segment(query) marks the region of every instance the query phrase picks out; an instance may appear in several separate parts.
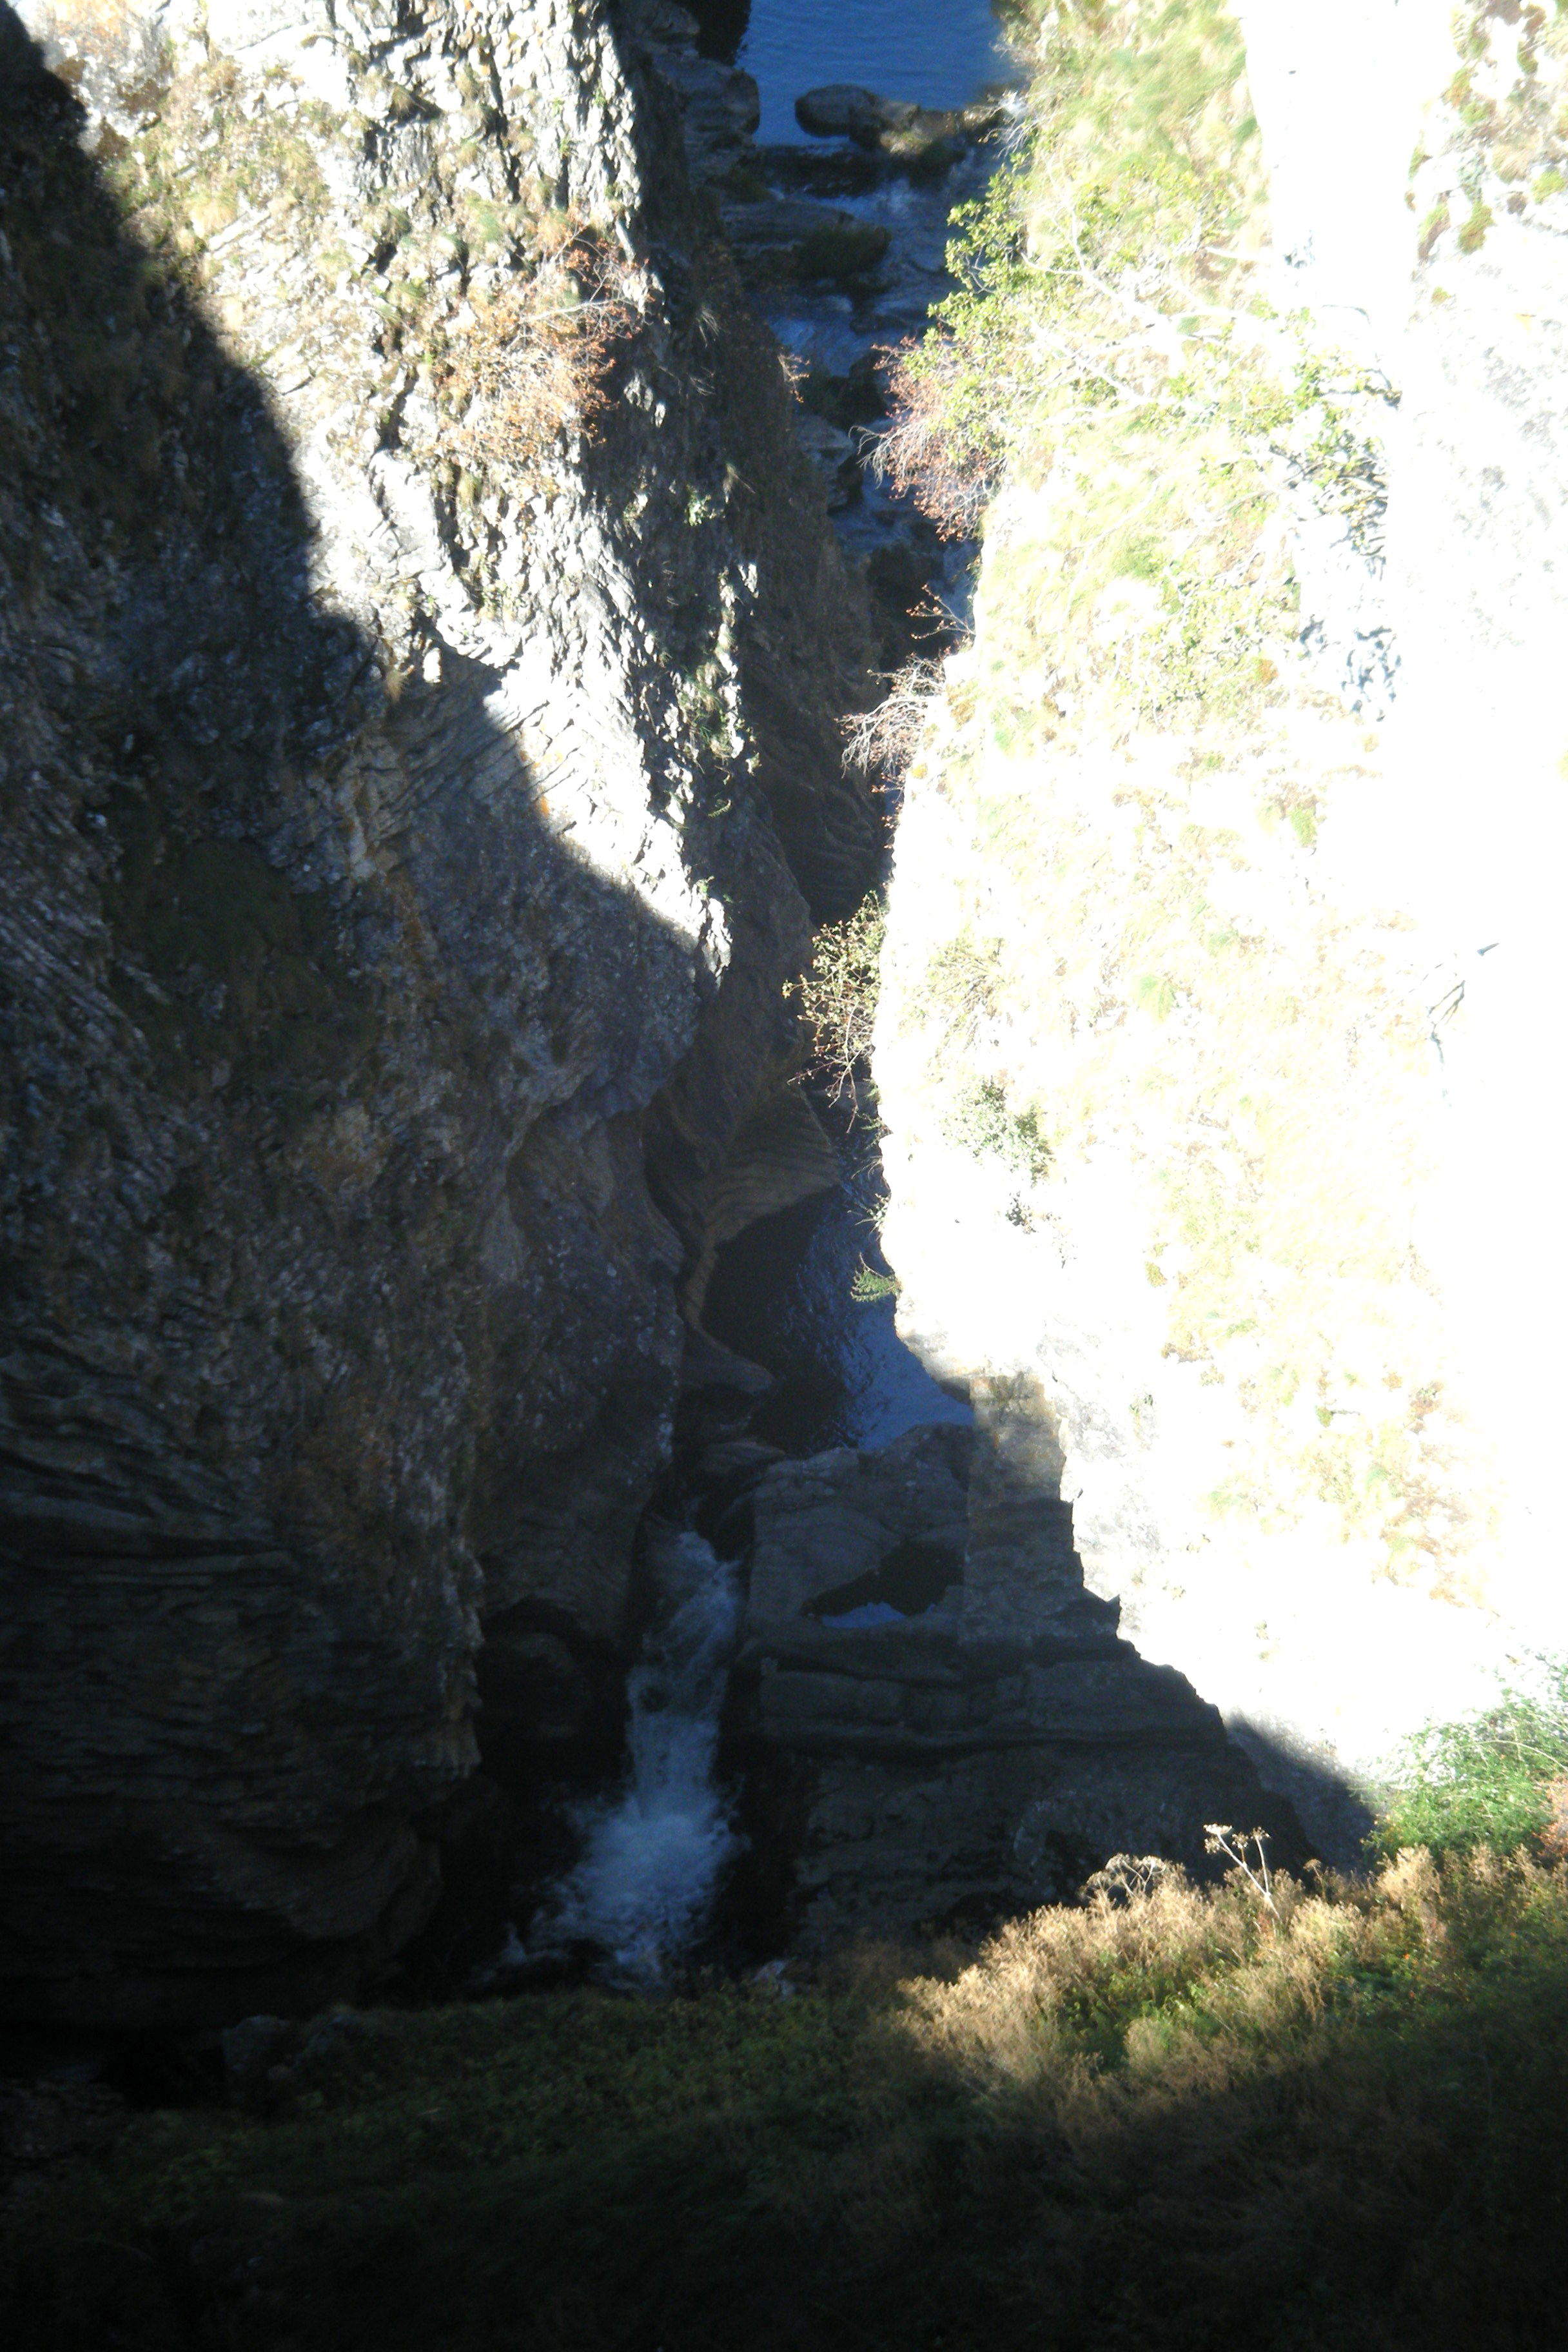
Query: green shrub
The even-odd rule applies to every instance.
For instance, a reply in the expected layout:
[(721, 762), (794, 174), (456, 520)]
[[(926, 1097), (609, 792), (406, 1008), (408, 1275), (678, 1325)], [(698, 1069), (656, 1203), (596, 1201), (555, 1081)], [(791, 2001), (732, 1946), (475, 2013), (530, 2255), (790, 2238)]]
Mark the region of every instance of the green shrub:
[(934, 331), (902, 352), (892, 375), (893, 422), (882, 464), (952, 533), (974, 531), (1004, 476), (1026, 494), (1047, 491), (1019, 598), (1064, 683), (1102, 683), (1130, 715), (1214, 712), (1240, 709), (1275, 680), (1274, 650), (1295, 636), (1297, 593), (1274, 521), (1279, 462), (1316, 488), (1329, 451), (1331, 482), (1371, 464), (1370, 445), (1346, 423), (1346, 404), (1373, 389), (1353, 368), (1328, 367), (1308, 350), (1301, 323), (1276, 319), (1252, 280), (1262, 175), (1238, 26), (1219, 0), (1066, 0), (1030, 10), (1037, 67), (1029, 143), (994, 177), (985, 200), (959, 209), (948, 260), (959, 290), (933, 312)]
[(851, 1296), (858, 1303), (868, 1304), (876, 1303), (899, 1295), (900, 1286), (896, 1276), (870, 1267), (862, 1257), (851, 1278)]
[(1439, 1853), (1487, 1846), (1504, 1853), (1553, 1832), (1563, 1813), (1560, 1785), (1568, 1772), (1568, 1661), (1552, 1666), (1542, 1687), (1532, 1694), (1506, 1689), (1494, 1706), (1470, 1717), (1426, 1728), (1408, 1743), (1375, 1836), (1376, 1847), (1389, 1854), (1405, 1846), (1424, 1845)]
[(1038, 1182), (1050, 1168), (1052, 1153), (1033, 1106), (1017, 1112), (1009, 1108), (1005, 1088), (994, 1080), (966, 1080), (954, 1087), (941, 1124), (945, 1137), (980, 1158), (994, 1157), (1032, 1182)]
[(868, 1053), (877, 1010), (885, 918), (880, 901), (870, 894), (852, 916), (840, 922), (824, 925), (816, 935), (811, 966), (795, 986), (809, 1037), (812, 1072), (826, 1082), (833, 1100), (855, 1094), (857, 1074)]

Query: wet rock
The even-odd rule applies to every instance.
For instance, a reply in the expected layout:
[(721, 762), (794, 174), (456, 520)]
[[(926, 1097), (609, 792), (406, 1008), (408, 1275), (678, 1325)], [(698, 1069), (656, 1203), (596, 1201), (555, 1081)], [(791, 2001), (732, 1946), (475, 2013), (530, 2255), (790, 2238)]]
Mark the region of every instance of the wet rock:
[(795, 432), (797, 441), (825, 481), (829, 512), (840, 511), (850, 504), (860, 493), (860, 467), (857, 446), (849, 435), (823, 417), (808, 412), (796, 418)]
[(857, 360), (846, 374), (837, 375), (819, 366), (811, 367), (800, 389), (804, 407), (846, 433), (855, 426), (873, 423), (887, 415), (886, 398), (880, 383), (876, 354), (868, 352)]
[(660, 50), (658, 68), (663, 79), (678, 92), (689, 167), (697, 179), (718, 179), (749, 152), (761, 112), (758, 86), (751, 75), (700, 56), (683, 47), (670, 46)]
[(797, 198), (769, 198), (756, 203), (721, 205), (722, 221), (738, 261), (751, 278), (778, 280), (852, 279), (867, 275), (881, 261), (889, 247), (889, 234), (884, 225), (864, 222), (852, 214)]
[(704, 1243), (681, 1287), (681, 1307), (689, 1325), (700, 1322), (707, 1287), (719, 1248), (752, 1224), (836, 1187), (841, 1178), (837, 1156), (809, 1099), (792, 1074), (782, 1082), (766, 1084), (734, 1132), (722, 1166), (713, 1172), (700, 1195)]
[(826, 279), (847, 281), (868, 276), (884, 257), (889, 242), (889, 231), (881, 225), (847, 218), (819, 226), (793, 247), (795, 276), (802, 280)]
[(711, 1542), (720, 1528), (728, 1524), (734, 1528), (736, 1540), (715, 1547), (732, 1558), (750, 1538), (750, 1517), (730, 1517), (741, 1507), (760, 1478), (784, 1456), (780, 1447), (752, 1437), (734, 1437), (708, 1445), (695, 1461), (690, 1475), (698, 1497), (693, 1518), (698, 1530)]
[(795, 100), (796, 120), (813, 136), (847, 139), (865, 149), (877, 151), (908, 169), (938, 173), (953, 162), (968, 143), (997, 127), (1005, 119), (1005, 110), (999, 103), (984, 101), (957, 110), (935, 110), (888, 98), (858, 86), (827, 85), (807, 92)]
[(686, 1331), (681, 1372), (682, 1388), (698, 1391), (710, 1388), (732, 1391), (757, 1401), (769, 1394), (774, 1385), (773, 1376), (760, 1366), (726, 1347), (699, 1328), (690, 1328)]
[(737, 1478), (754, 1479), (784, 1457), (782, 1448), (757, 1438), (743, 1438), (719, 1444), (708, 1449), (695, 1466), (695, 1475), (704, 1482), (717, 1484)]
[(891, 100), (858, 85), (826, 85), (813, 89), (797, 98), (795, 108), (797, 123), (811, 136), (848, 139), (874, 146), (886, 131), (906, 128), (919, 118), (921, 110), (912, 102)]
[(760, 147), (754, 151), (754, 169), (762, 175), (765, 187), (789, 194), (825, 198), (864, 194), (881, 185), (890, 173), (888, 160), (873, 151), (841, 146), (822, 150), (795, 145)]

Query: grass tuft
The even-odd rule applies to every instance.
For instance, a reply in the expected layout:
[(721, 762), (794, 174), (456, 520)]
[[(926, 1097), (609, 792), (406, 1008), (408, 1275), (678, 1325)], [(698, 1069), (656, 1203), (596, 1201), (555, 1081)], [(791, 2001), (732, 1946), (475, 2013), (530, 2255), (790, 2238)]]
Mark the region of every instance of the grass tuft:
[(1552, 2344), (1568, 2277), (1568, 1872), (1481, 1847), (1464, 1854), (1405, 1850), (1365, 1882), (1274, 1880), (1269, 1908), (1240, 1873), (1207, 1890), (1144, 1860), (1104, 1875), (1084, 1902), (1014, 1921), (957, 1968), (872, 1954), (816, 1986), (709, 1986), (658, 2002), (574, 1992), (420, 2013), (365, 2012), (313, 2031), (269, 2121), (208, 2110), (139, 2116), (106, 2157), (72, 2158), (11, 2196), (2, 2259), (18, 2352), (113, 2344), (143, 2352), (199, 2343), (232, 2352), (793, 2352), (825, 2344), (969, 2352), (1100, 2347), (1423, 2347), (1445, 2341), (1496, 2351)]

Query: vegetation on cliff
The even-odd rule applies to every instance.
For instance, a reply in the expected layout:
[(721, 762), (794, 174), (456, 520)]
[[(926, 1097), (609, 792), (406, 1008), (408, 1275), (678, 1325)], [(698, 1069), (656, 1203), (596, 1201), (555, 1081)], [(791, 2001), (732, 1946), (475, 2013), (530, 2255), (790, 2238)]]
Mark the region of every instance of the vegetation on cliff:
[(1109, 6), (1074, 4), (1035, 10), (1037, 77), (1028, 137), (982, 202), (960, 209), (950, 258), (960, 289), (935, 311), (935, 331), (903, 355), (895, 375), (900, 418), (884, 449), (889, 468), (951, 529), (970, 529), (1002, 486), (1034, 509), (1027, 533), (1007, 532), (1000, 559), (1027, 663), (1015, 673), (1015, 732), (1037, 733), (1059, 690), (1110, 687), (1122, 709), (1153, 717), (1182, 706), (1234, 707), (1273, 671), (1267, 652), (1290, 627), (1294, 597), (1272, 520), (1272, 446), (1321, 395), (1321, 370), (1304, 363), (1291, 331), (1271, 317), (1253, 281), (1262, 172), (1238, 27), (1216, 0)]
[[(1321, 883), (1323, 828), (1376, 783), (1378, 734), (1319, 686), (1304, 657), (1291, 531), (1305, 512), (1356, 561), (1375, 548), (1383, 504), (1376, 433), (1386, 390), (1267, 299), (1265, 189), (1237, 23), (1216, 0), (1068, 0), (1036, 9), (1030, 129), (984, 204), (963, 216), (951, 259), (962, 283), (926, 343), (902, 359), (889, 464), (953, 526), (986, 513), (973, 646), (949, 672), (910, 782), (892, 894), (877, 1066), (896, 1137), (892, 1250), (916, 1295), (923, 1184), (932, 1217), (963, 1181), (953, 1086), (989, 1087), (1044, 1144), (1027, 1181), (994, 1184), (994, 1213), (1040, 1241), (1038, 1338), (1059, 1364), (1078, 1345), (1047, 1328), (1072, 1312), (1055, 1272), (1109, 1242), (1091, 1223), (1109, 1164), (1130, 1188), (1099, 1283), (1099, 1326), (1162, 1324), (1128, 1406), (1128, 1455), (1148, 1450), (1156, 1421), (1183, 1429), (1178, 1549), (1216, 1540), (1248, 1560), (1275, 1538), (1309, 1558), (1347, 1547), (1361, 1570), (1460, 1597), (1482, 1579), (1492, 1538), (1487, 1475), (1409, 1214), (1441, 1121), (1440, 1024), (1396, 908), (1344, 901)], [(1086, 1416), (1121, 1409), (1085, 1393)]]

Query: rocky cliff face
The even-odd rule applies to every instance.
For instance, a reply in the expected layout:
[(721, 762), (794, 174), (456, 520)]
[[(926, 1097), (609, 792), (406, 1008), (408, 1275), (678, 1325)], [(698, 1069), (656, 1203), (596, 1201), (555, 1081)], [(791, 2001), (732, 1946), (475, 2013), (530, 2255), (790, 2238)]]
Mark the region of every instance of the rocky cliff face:
[(768, 1468), (751, 1495), (748, 1598), (731, 1700), (731, 1750), (752, 1776), (763, 1881), (801, 1948), (810, 1952), (865, 1936), (970, 1929), (1074, 1895), (1112, 1855), (1161, 1856), (1202, 1872), (1208, 1823), (1265, 1827), (1284, 1866), (1305, 1858), (1300, 1829), (1289, 1806), (1265, 1796), (1252, 1765), (1181, 1674), (1146, 1663), (1117, 1633), (1119, 1609), (1087, 1590), (1059, 1482), (1062, 1464), (1037, 1382), (1025, 1377), (976, 1382), (974, 1426), (917, 1427), (875, 1454), (846, 1449)]
[[(1402, 1733), (1475, 1702), (1564, 1632), (1549, 1476), (1563, 1409), (1556, 1242), (1540, 1173), (1557, 1160), (1545, 875), (1556, 876), (1563, 724), (1545, 638), (1562, 632), (1564, 478), (1558, 396), (1564, 236), (1562, 32), (1540, 9), (1424, 6), (1146, 10), (1129, 0), (1113, 63), (1078, 10), (1040, 11), (1055, 68), (1032, 102), (1052, 163), (1019, 200), (1023, 248), (1056, 255), (1055, 190), (1080, 173), (1120, 226), (1118, 381), (1145, 389), (1152, 446), (1164, 385), (1205, 381), (1205, 430), (1225, 432), (1234, 392), (1205, 377), (1205, 320), (1224, 316), (1226, 353), (1260, 352), (1275, 416), (1137, 472), (1138, 516), (1023, 425), (988, 525), (973, 651), (949, 667), (900, 821), (877, 1052), (901, 1330), (940, 1372), (1037, 1378), (1089, 1578), (1145, 1654), (1180, 1667), (1298, 1798), (1319, 1851), (1354, 1857), (1353, 1808)], [(1204, 286), (1177, 294), (1158, 231), (1143, 246), (1121, 157), (1140, 129), (1120, 108), (1133, 81), (1208, 239)], [(1092, 338), (1105, 277), (1045, 327)], [(1066, 614), (1076, 577), (1080, 676), (1039, 614)], [(1184, 479), (1205, 485), (1165, 546), (1160, 516)], [(1201, 577), (1191, 551), (1223, 519), (1227, 539)], [(1121, 551), (1098, 574), (1089, 541)]]
[[(0, 1552), (5, 1845), (0, 1982), (13, 2013), (137, 2021), (237, 2014), (344, 1985), (428, 1910), (442, 1802), (474, 1763), (476, 1676), (493, 1727), (522, 1740), (580, 1737), (618, 1675), (633, 1527), (667, 1456), (685, 1332), (679, 1304), (758, 1132), (772, 1133), (793, 1045), (781, 999), (816, 912), (840, 912), (860, 890), (871, 829), (840, 771), (836, 719), (859, 694), (860, 614), (788, 426), (776, 355), (750, 320), (681, 161), (674, 106), (628, 14), (539, 0), (354, 7), (226, 3), (197, 11), (31, 6), (4, 25), (0, 593), (5, 680)], [(785, 1190), (821, 1177), (800, 1148), (779, 1155)]]

